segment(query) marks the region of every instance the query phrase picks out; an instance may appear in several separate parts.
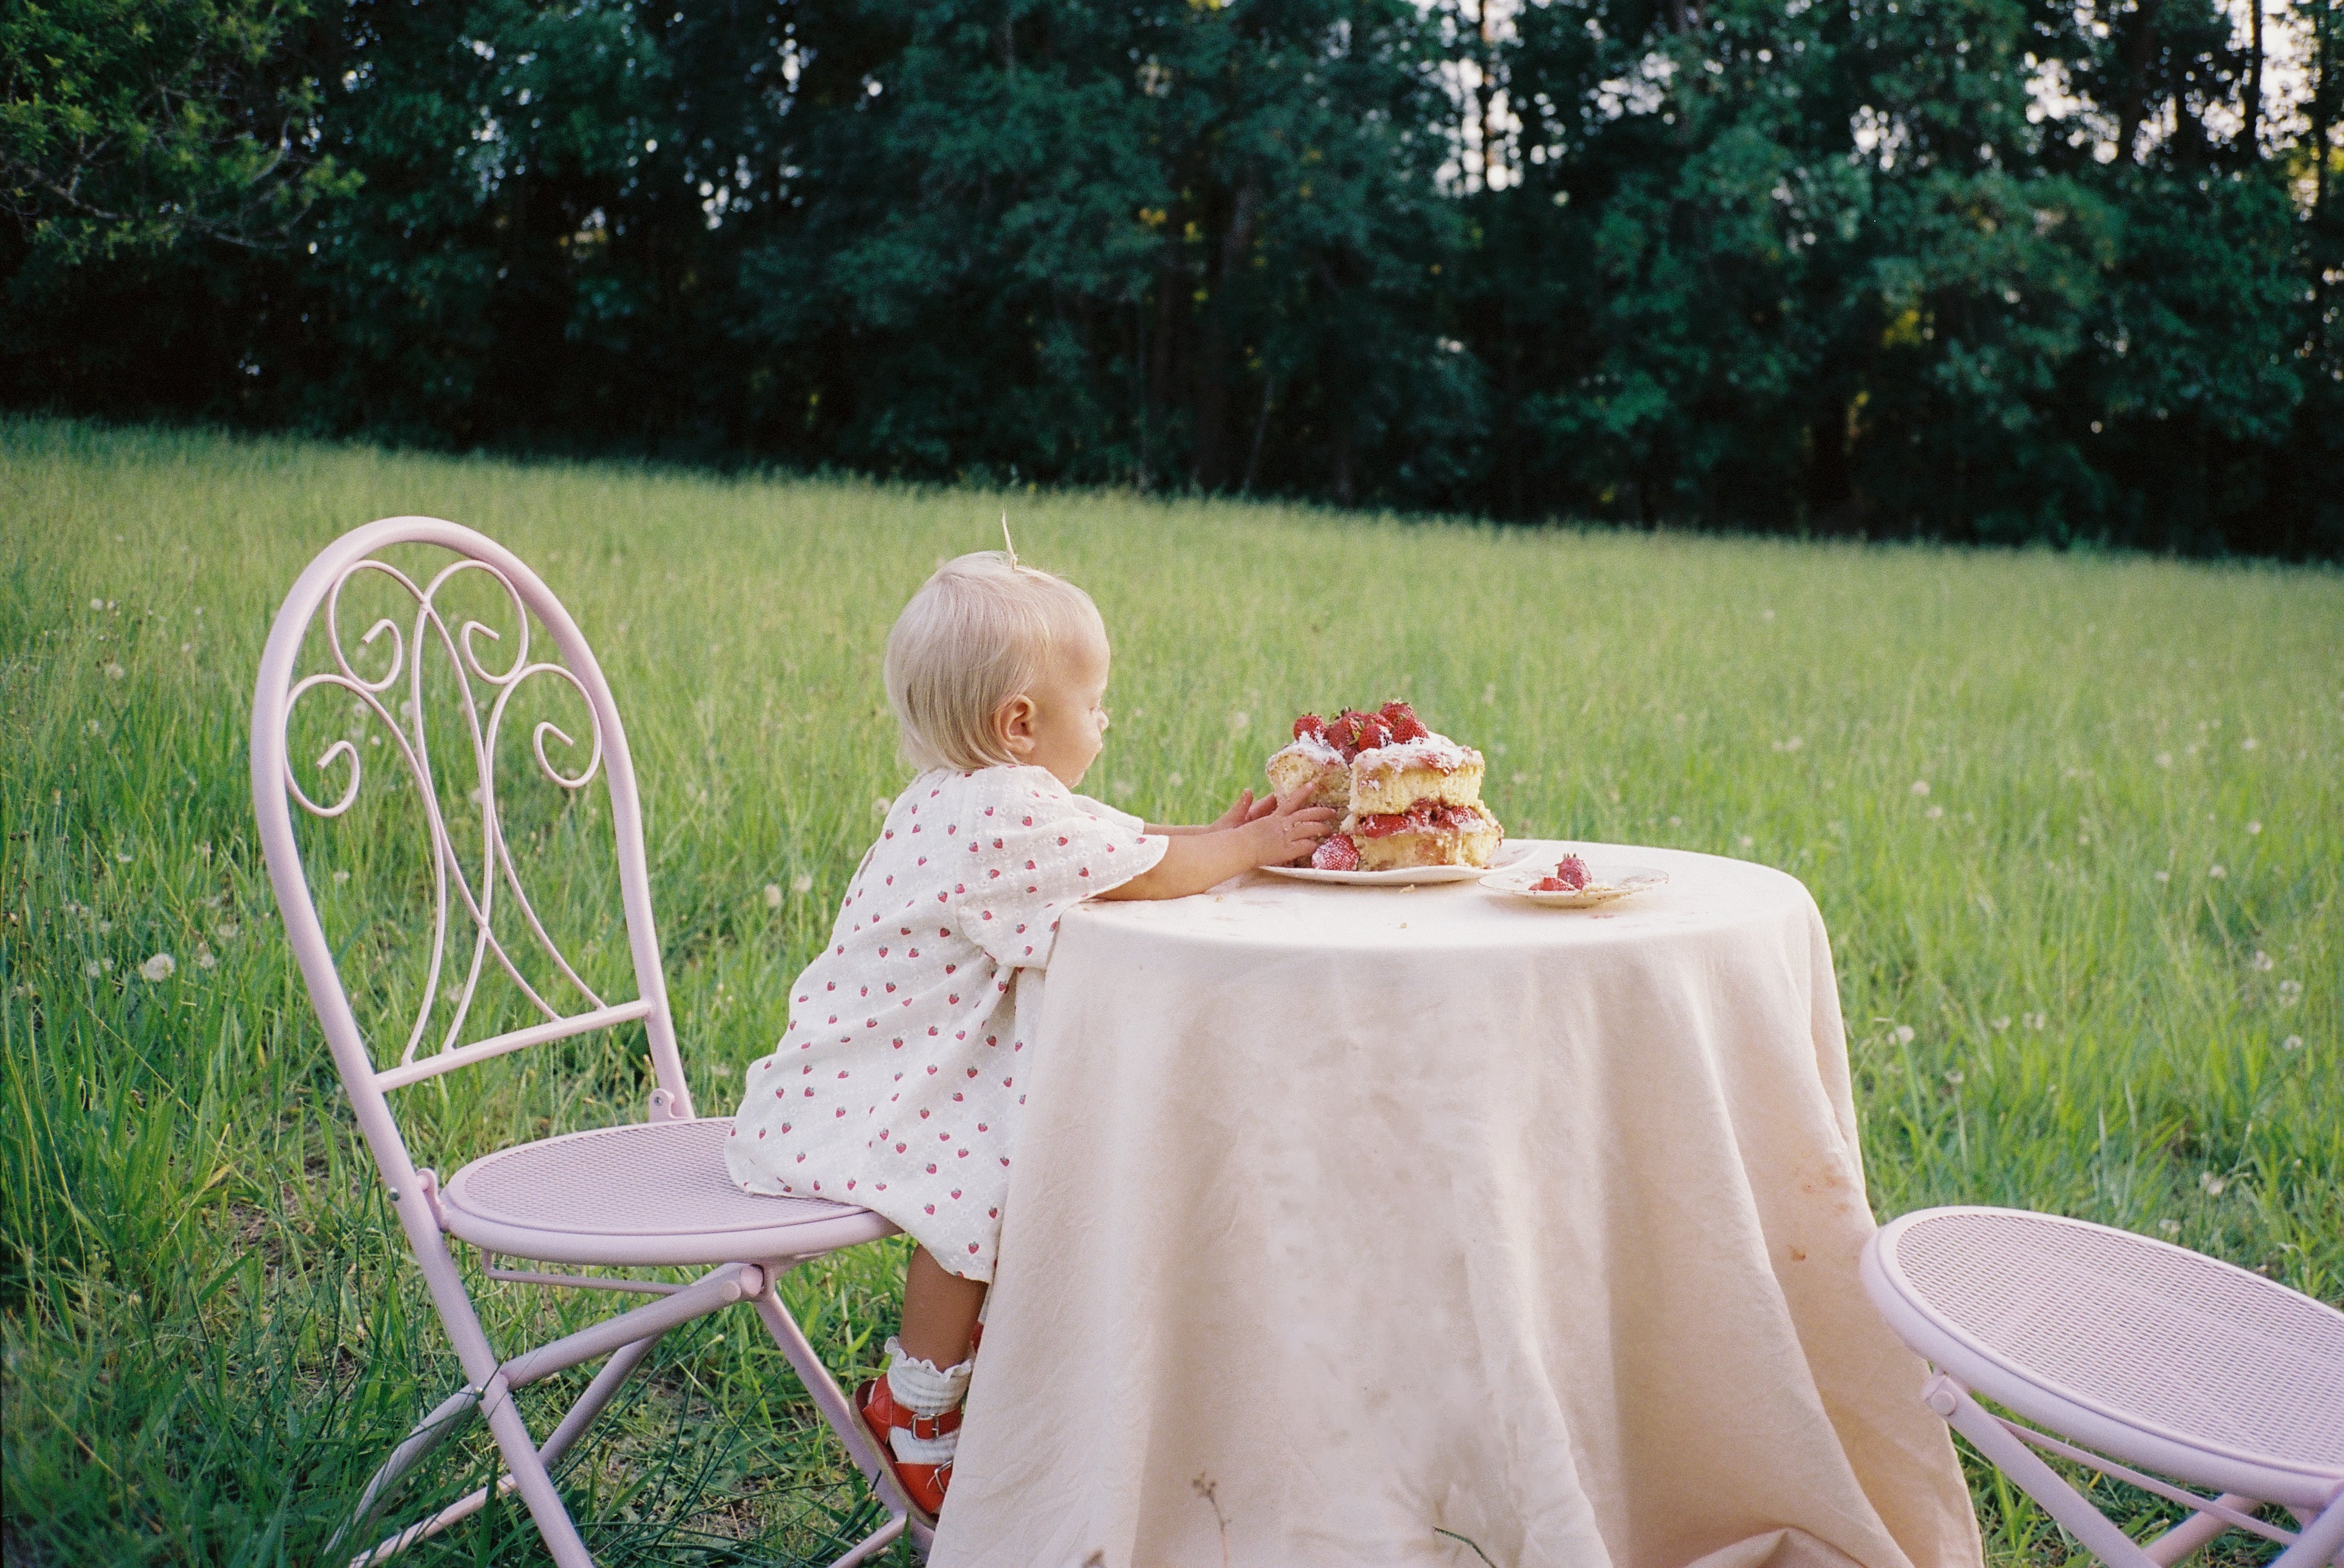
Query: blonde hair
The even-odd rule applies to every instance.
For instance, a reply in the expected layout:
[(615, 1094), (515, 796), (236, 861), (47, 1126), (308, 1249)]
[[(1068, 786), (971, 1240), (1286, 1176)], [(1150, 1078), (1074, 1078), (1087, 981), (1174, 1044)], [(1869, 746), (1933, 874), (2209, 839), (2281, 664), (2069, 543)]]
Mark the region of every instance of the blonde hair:
[(1034, 687), (1056, 650), (1087, 628), (1105, 639), (1104, 622), (1086, 592), (1052, 573), (1019, 564), (1004, 551), (981, 551), (961, 556), (942, 564), (901, 612), (888, 636), (884, 667), (885, 689), (900, 727), (902, 754), (913, 767), (965, 769), (1015, 763), (992, 723), (1001, 704)]

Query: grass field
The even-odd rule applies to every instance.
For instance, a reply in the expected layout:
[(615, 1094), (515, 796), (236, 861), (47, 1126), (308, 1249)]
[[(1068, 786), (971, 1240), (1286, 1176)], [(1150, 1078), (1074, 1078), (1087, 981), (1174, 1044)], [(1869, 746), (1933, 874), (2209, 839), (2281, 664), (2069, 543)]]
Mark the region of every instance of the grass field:
[[(655, 897), (685, 1056), (703, 1109), (730, 1111), (740, 1070), (783, 1028), (786, 995), (901, 773), (877, 679), (885, 626), (938, 556), (994, 544), (1007, 504), (1025, 555), (1087, 586), (1116, 638), (1115, 730), (1087, 788), (1157, 819), (1203, 820), (1248, 784), (1295, 710), (1399, 694), (1490, 755), (1489, 799), (1512, 832), (1674, 845), (1766, 861), (1805, 880), (1833, 931), (1877, 1213), (1955, 1199), (2026, 1205), (2165, 1236), (2344, 1301), (2344, 576), (2333, 571), (1480, 527), (1110, 495), (1001, 495), (386, 455), (370, 449), (0, 422), (0, 1288), (8, 1564), (312, 1563), (385, 1445), (460, 1381), (399, 1244), (278, 929), (253, 835), (245, 744), (255, 661), (278, 599), (317, 547), (376, 515), (429, 512), (489, 531), (534, 562), (596, 643), (625, 714), (645, 795)], [(569, 1482), (603, 1563), (799, 1563), (860, 1506), (792, 1377), (744, 1317), (678, 1333)], [(546, 1049), (407, 1093), (420, 1155), (441, 1167), (513, 1135), (639, 1117), (646, 1082), (622, 1041)], [(329, 922), (392, 975), (374, 1001), (411, 1006), (420, 842), (391, 796), (308, 838)], [(516, 838), (551, 927), (579, 934), (590, 971), (614, 964), (590, 791), (577, 807), (514, 804)], [(793, 1280), (790, 1298), (839, 1372), (871, 1364), (893, 1317), (895, 1244), (845, 1254)], [(541, 1561), (518, 1510), (494, 1509), (409, 1559), (428, 1563)], [(2056, 1531), (1973, 1470), (1995, 1563), (2058, 1562)], [(609, 1310), (506, 1286), (493, 1330)], [(429, 1475), (419, 1497), (452, 1498), (485, 1473), (477, 1444)], [(298, 762), (338, 719), (309, 713)]]

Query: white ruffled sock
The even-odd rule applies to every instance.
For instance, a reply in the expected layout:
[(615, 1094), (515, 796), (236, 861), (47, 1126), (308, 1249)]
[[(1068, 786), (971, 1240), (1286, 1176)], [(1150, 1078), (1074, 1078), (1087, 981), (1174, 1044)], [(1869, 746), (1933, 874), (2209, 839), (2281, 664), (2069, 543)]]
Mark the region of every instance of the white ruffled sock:
[[(961, 1406), (973, 1370), (973, 1357), (950, 1369), (939, 1369), (932, 1361), (909, 1356), (897, 1339), (891, 1337), (884, 1347), (890, 1359), (886, 1378), (892, 1398), (898, 1406), (918, 1417), (934, 1418)], [(890, 1446), (897, 1460), (909, 1463), (943, 1464), (955, 1455), (959, 1433), (956, 1429), (930, 1439), (915, 1438), (907, 1429), (896, 1428), (889, 1432)]]

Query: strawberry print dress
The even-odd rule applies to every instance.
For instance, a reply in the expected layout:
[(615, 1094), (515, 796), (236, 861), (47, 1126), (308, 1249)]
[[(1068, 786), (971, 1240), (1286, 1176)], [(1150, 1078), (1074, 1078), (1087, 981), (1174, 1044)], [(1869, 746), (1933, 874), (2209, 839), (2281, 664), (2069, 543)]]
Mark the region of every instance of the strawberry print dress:
[(1155, 867), (1169, 840), (1145, 835), (1142, 820), (1076, 794), (1041, 767), (1000, 766), (968, 772), (936, 770), (919, 775), (893, 804), (880, 835), (850, 883), (828, 946), (793, 986), (789, 1028), (773, 1053), (752, 1065), (725, 1157), (732, 1178), (750, 1192), (828, 1199), (874, 1209), (915, 1239), (950, 1272), (989, 1282), (1044, 976), (1063, 911)]

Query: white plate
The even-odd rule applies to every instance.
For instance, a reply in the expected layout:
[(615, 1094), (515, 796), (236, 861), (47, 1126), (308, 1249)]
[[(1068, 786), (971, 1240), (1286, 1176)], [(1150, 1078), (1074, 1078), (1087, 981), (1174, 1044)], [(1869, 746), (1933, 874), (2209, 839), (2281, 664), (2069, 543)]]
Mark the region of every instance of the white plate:
[(1484, 874), (1481, 883), (1493, 890), (1550, 906), (1577, 908), (1591, 907), (1666, 884), (1667, 873), (1652, 868), (1618, 865), (1589, 865), (1589, 885), (1578, 891), (1532, 891), (1532, 885), (1553, 874), (1551, 862), (1525, 863)]
[[(1321, 869), (1314, 866), (1266, 865), (1257, 868), (1268, 874), (1305, 881), (1357, 885), (1414, 885), (1480, 880), (1491, 874), (1489, 868), (1468, 865), (1442, 865), (1394, 868), (1374, 871)], [(1502, 844), (1492, 864), (1505, 864), (1510, 850), (1518, 856), (1520, 849)]]

